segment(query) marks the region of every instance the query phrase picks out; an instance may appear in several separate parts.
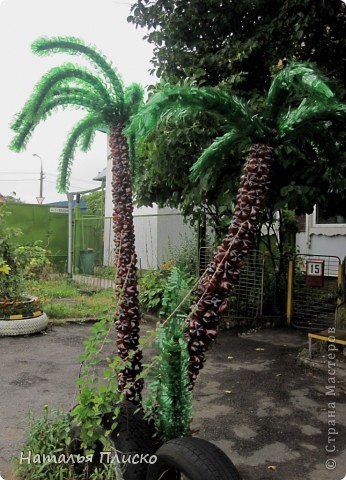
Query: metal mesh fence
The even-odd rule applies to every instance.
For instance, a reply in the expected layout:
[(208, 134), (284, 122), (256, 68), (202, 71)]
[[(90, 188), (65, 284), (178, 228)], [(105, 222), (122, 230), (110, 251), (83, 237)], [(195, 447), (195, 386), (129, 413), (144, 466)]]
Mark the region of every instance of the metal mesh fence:
[[(288, 263), (286, 258), (280, 258), (271, 256), (261, 251), (252, 251), (247, 256), (237, 284), (230, 296), (227, 316), (235, 320), (240, 320), (244, 319), (248, 320), (272, 318), (284, 318), (286, 309), (287, 275), (287, 267)], [(200, 250), (200, 272), (202, 273), (212, 258), (213, 248), (204, 248)]]
[[(292, 318), (291, 322), (294, 327), (307, 330), (321, 330), (334, 325), (337, 302), (341, 294), (341, 288), (339, 272), (340, 259), (335, 256), (309, 255), (297, 255), (294, 260), (294, 274), (292, 298)], [(316, 267), (317, 274), (313, 273), (313, 265), (321, 265), (321, 271)], [(317, 279), (312, 281), (312, 277)]]
[(238, 284), (230, 296), (229, 305), (229, 314), (232, 318), (236, 317), (245, 318), (257, 318), (262, 316), (263, 310), (264, 278), (264, 257), (258, 252), (251, 252), (247, 259), (243, 270), (240, 275)]
[(199, 274), (202, 275), (204, 271), (207, 267), (210, 261), (211, 261), (213, 257), (214, 249), (213, 247), (201, 247), (199, 250)]
[(67, 272), (67, 268), (68, 256), (66, 255), (62, 255), (57, 254), (53, 255), (47, 255), (47, 257), (51, 263), (54, 272), (57, 273), (65, 273)]

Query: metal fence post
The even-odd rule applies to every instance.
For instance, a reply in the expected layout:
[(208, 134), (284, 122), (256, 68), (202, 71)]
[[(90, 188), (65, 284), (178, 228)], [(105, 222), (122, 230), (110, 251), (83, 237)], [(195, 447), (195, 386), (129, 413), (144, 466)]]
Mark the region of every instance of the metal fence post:
[(340, 262), (338, 266), (338, 272), (337, 287), (339, 292), (337, 300), (337, 305), (341, 305), (342, 301), (343, 303), (344, 291), (342, 290), (343, 286), (343, 276), (344, 266), (344, 262)]
[(287, 316), (287, 324), (290, 325), (291, 323), (292, 315), (292, 311), (293, 291), (293, 285), (294, 265), (294, 261), (290, 259), (289, 263), (288, 274), (288, 280), (287, 301), (287, 308), (286, 312)]

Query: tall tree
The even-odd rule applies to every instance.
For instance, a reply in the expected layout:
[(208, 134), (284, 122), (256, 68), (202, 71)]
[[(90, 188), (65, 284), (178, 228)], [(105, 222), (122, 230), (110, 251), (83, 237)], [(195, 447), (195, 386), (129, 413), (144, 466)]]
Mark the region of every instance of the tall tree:
[[(309, 171), (316, 169), (320, 172), (321, 180), (327, 186), (336, 163), (340, 160), (340, 144), (337, 138), (346, 117), (346, 106), (338, 101), (325, 78), (309, 64), (292, 64), (275, 75), (260, 115), (253, 113), (243, 101), (216, 88), (207, 88), (167, 86), (151, 98), (144, 108), (134, 119), (130, 128), (134, 128), (142, 139), (169, 117), (177, 120), (190, 118), (192, 122), (200, 112), (208, 112), (213, 119), (223, 118), (227, 132), (204, 150), (192, 168), (192, 179), (202, 184), (210, 170), (219, 170), (227, 159), (246, 150), (247, 156), (232, 218), (227, 234), (197, 286), (197, 297), (189, 316), (189, 343), (190, 359), (189, 370), (190, 380), (192, 387), (205, 360), (205, 352), (216, 336), (219, 316), (227, 308), (227, 300), (238, 279), (245, 257), (251, 246), (252, 236), (265, 202), (265, 198), (275, 186), (275, 174), (283, 167), (290, 167), (289, 163), (295, 164), (303, 159), (307, 173), (301, 180), (301, 188), (311, 190), (310, 199), (312, 206), (315, 200), (314, 194), (320, 186), (310, 182)], [(283, 164), (275, 153), (282, 145), (296, 153), (294, 158), (285, 158)]]
[(159, 76), (172, 83), (191, 77), (210, 86), (214, 86), (225, 83), (232, 87), (232, 91), (252, 99), (256, 93), (262, 95), (269, 86), (273, 69), (285, 60), (308, 61), (315, 62), (323, 72), (331, 77), (343, 80), (345, 76), (345, 48), (346, 6), (342, 0), (244, 0), (240, 2), (229, 0), (139, 0), (134, 3), (128, 20), (140, 27), (146, 27), (149, 31), (145, 38), (154, 46), (153, 68)]
[(53, 68), (40, 79), (31, 96), (13, 122), (12, 127), (16, 134), (10, 146), (15, 152), (25, 149), (28, 141), (36, 126), (54, 110), (68, 106), (86, 109), (86, 116), (77, 123), (69, 134), (60, 159), (60, 174), (58, 182), (58, 190), (63, 192), (67, 190), (71, 166), (76, 148), (86, 151), (90, 148), (96, 130), (101, 129), (108, 132), (110, 150), (113, 164), (112, 170), (113, 225), (115, 246), (116, 290), (118, 297), (118, 305), (116, 313), (117, 343), (119, 354), (126, 364), (119, 376), (119, 387), (131, 401), (140, 396), (144, 381), (137, 378), (142, 369), (141, 361), (142, 353), (139, 347), (139, 323), (140, 319), (137, 286), (137, 276), (131, 179), (129, 165), (129, 149), (124, 130), (132, 115), (137, 112), (143, 98), (143, 90), (138, 84), (132, 84), (125, 88), (119, 75), (110, 62), (94, 48), (75, 38), (42, 38), (35, 41), (32, 45), (33, 52), (39, 55), (54, 53), (63, 53), (82, 55), (90, 61), (90, 67), (83, 67), (77, 64), (66, 63), (60, 66)]
[[(250, 0), (239, 1), (223, 0), (139, 0), (134, 3), (129, 21), (140, 27), (145, 26), (149, 31), (145, 38), (154, 46), (153, 68), (163, 80), (172, 84), (186, 82), (204, 86), (218, 86), (224, 91), (238, 94), (252, 103), (252, 111), (261, 114), (263, 100), (269, 87), (273, 73), (280, 69), (286, 61), (313, 61), (324, 74), (338, 83), (343, 97), (342, 84), (345, 77), (345, 52), (346, 4), (341, 0)], [(150, 140), (141, 153), (140, 173), (136, 187), (136, 199), (138, 203), (147, 205), (153, 202), (180, 208), (187, 216), (199, 219), (207, 213), (215, 227), (222, 230), (231, 213), (236, 194), (235, 186), (240, 174), (242, 164), (236, 156), (217, 177), (206, 178), (204, 183), (197, 188), (190, 180), (188, 173), (196, 155), (200, 154), (216, 136), (222, 136), (225, 132), (218, 118), (209, 121), (207, 116), (200, 114), (193, 123), (180, 127), (168, 122), (150, 136)], [(304, 158), (294, 164), (297, 154), (284, 144), (277, 147), (276, 156), (286, 157), (289, 168), (282, 168), (275, 177), (271, 191), (266, 203), (268, 213), (287, 205), (298, 213), (306, 213), (311, 209), (308, 188), (304, 197), (301, 187), (301, 178), (309, 175), (316, 185), (321, 174), (313, 169), (306, 171)], [(327, 198), (321, 185), (321, 202), (332, 211), (335, 206), (346, 205), (346, 201), (334, 202)], [(346, 176), (340, 165), (334, 179)], [(291, 184), (281, 185), (282, 180), (289, 173)], [(163, 189), (161, 178), (166, 180)]]

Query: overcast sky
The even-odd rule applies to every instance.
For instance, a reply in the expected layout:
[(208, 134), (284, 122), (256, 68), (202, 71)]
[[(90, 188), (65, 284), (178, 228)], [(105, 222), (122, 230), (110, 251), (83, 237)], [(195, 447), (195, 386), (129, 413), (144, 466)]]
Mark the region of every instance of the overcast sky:
[[(155, 79), (149, 76), (150, 62), (152, 55), (151, 47), (143, 38), (145, 31), (127, 23), (126, 19), (129, 13), (132, 0), (0, 0), (0, 54), (1, 74), (0, 103), (1, 107), (0, 122), (0, 194), (8, 195), (15, 191), (17, 197), (28, 203), (35, 203), (39, 192), (40, 160), (32, 154), (38, 154), (42, 159), (44, 174), (43, 191), (44, 203), (66, 199), (66, 195), (58, 194), (55, 189), (60, 153), (66, 139), (67, 134), (76, 121), (82, 116), (81, 112), (66, 111), (58, 112), (37, 127), (24, 152), (18, 154), (10, 151), (8, 146), (13, 135), (9, 125), (14, 115), (20, 110), (39, 78), (51, 68), (67, 61), (81, 62), (78, 57), (71, 57), (58, 54), (47, 57), (38, 57), (31, 52), (30, 45), (36, 39), (42, 36), (58, 36), (69, 35), (81, 38), (87, 43), (95, 45), (107, 58), (111, 60), (124, 80), (125, 85), (135, 81), (144, 86), (155, 83)], [(77, 191), (95, 187), (100, 184), (91, 179), (106, 166), (106, 135), (98, 133), (91, 151), (87, 153), (76, 152), (72, 170), (70, 191)]]

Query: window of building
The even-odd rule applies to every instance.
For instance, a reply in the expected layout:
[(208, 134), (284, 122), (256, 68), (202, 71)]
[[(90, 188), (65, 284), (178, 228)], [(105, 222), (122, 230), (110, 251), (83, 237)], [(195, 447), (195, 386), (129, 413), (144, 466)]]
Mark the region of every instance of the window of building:
[(328, 216), (323, 210), (323, 208), (316, 206), (315, 211), (315, 224), (318, 225), (329, 225), (342, 224), (346, 224), (346, 217), (345, 217), (341, 215)]

